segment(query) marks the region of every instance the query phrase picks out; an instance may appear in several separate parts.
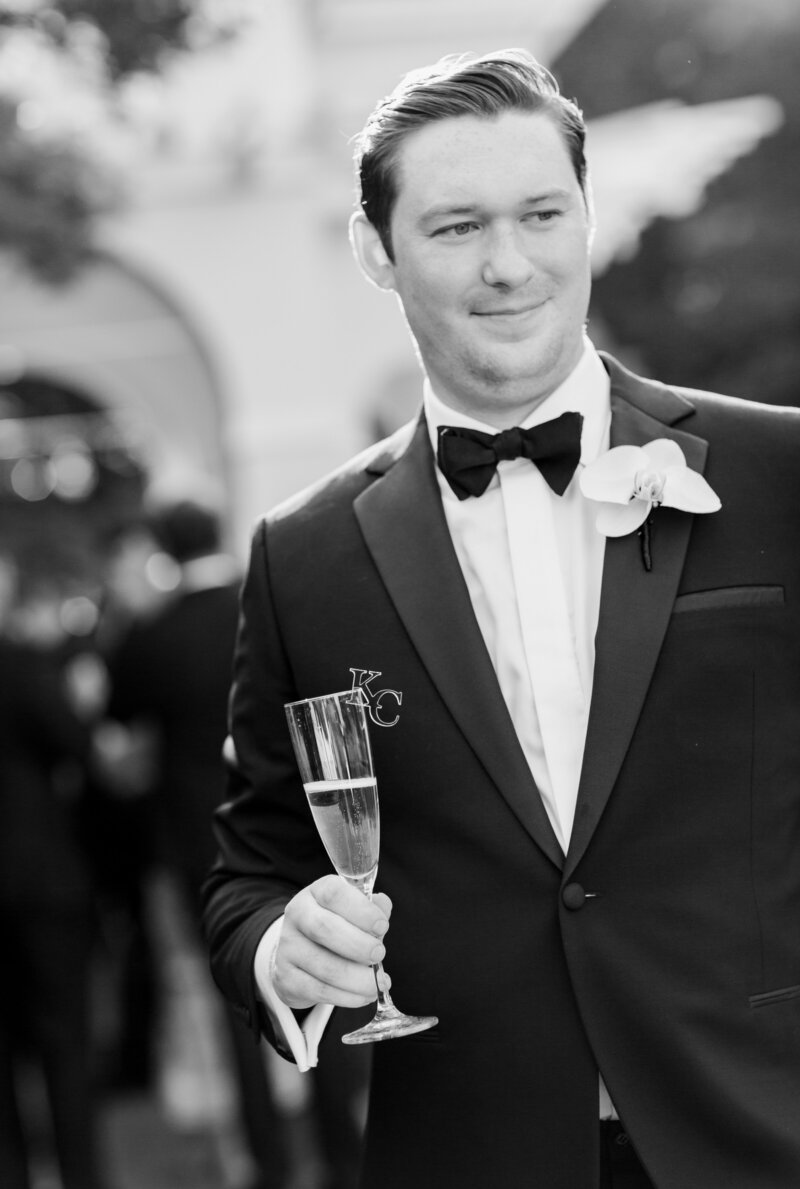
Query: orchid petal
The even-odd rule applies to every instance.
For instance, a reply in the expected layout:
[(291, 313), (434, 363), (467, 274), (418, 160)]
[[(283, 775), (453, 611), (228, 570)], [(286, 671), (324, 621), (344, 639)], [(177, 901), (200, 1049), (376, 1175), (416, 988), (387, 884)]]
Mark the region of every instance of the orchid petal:
[(620, 537), (635, 531), (645, 522), (653, 504), (646, 500), (635, 499), (624, 505), (614, 503), (605, 505), (600, 508), (596, 520), (596, 527), (598, 531), (609, 537)]
[(710, 513), (720, 509), (721, 501), (702, 475), (683, 466), (671, 469), (666, 473), (662, 501), (663, 505), (694, 513)]
[(649, 467), (662, 472), (674, 467), (686, 467), (686, 460), (683, 452), (677, 443), (669, 439), (660, 438), (646, 444), (643, 449), (647, 456)]
[(646, 455), (640, 447), (627, 445), (613, 448), (587, 466), (580, 476), (580, 489), (587, 498), (618, 504), (628, 504), (633, 492), (633, 482), (637, 469), (647, 463)]

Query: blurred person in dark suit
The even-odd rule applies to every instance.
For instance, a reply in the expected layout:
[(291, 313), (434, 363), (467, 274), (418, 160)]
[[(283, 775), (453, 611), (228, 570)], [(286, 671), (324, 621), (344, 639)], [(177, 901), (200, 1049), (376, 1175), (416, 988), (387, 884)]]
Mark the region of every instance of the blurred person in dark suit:
[[(234, 559), (222, 550), (220, 516), (215, 506), (196, 497), (155, 503), (148, 514), (147, 527), (158, 547), (177, 564), (176, 588), (153, 608), (133, 619), (109, 655), (109, 721), (130, 726), (139, 752), (146, 751), (146, 732), (152, 732), (154, 782), (152, 805), (154, 859), (174, 878), (188, 920), (200, 940), (198, 890), (213, 853), (211, 818), (221, 796), (223, 778), (222, 759), (230, 669), (238, 615), (240, 574)], [(281, 1121), (277, 1113), (260, 1050), (232, 1013), (226, 1011), (245, 1134), (258, 1175), (257, 1189), (278, 1189), (286, 1180), (288, 1161)]]
[[(153, 868), (154, 761), (151, 731), (134, 731), (103, 717), (94, 732), (86, 828), (98, 886), (101, 941), (98, 957), (98, 980), (105, 992), (107, 1012), (97, 1037), (102, 1084), (108, 1092), (145, 1092), (151, 1089), (154, 1077), (157, 992), (155, 956), (146, 918), (147, 879)], [(103, 596), (94, 641), (97, 656), (106, 664), (133, 621), (161, 605), (165, 593), (149, 579), (148, 562), (157, 547), (148, 529), (137, 520), (117, 527), (104, 544)]]
[[(31, 1177), (30, 1133), (35, 1130), (27, 1114), (19, 1076), (26, 1060), (41, 1066), (63, 1189), (99, 1189), (101, 1184), (91, 1070), (90, 969), (94, 937), (93, 886), (90, 863), (82, 844), (78, 818), (90, 741), (90, 721), (68, 695), (62, 652), (64, 637), (58, 618), (58, 591), (39, 585), (11, 607), (0, 635), (0, 936), (4, 974), (0, 982), (0, 1184), (5, 1189), (30, 1189)], [(6, 581), (11, 567), (3, 563)]]
[(210, 818), (220, 799), (221, 758), (227, 702), (227, 687), (237, 621), (240, 574), (234, 560), (221, 550), (219, 516), (215, 509), (193, 498), (157, 505), (149, 516), (149, 527), (158, 546), (177, 562), (179, 578), (171, 596), (132, 622), (109, 657), (110, 695), (107, 716), (122, 723), (144, 722), (155, 730), (157, 852), (179, 879), (188, 898), (194, 902), (211, 848)]

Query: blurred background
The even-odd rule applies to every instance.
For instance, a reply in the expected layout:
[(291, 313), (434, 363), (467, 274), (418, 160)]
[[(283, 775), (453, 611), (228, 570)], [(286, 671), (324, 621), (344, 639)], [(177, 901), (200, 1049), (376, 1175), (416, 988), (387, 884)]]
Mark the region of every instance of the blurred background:
[[(328, 1157), (314, 1091), (280, 1059), (263, 1055), (280, 1140), (274, 1179), (254, 1180), (235, 1067), (173, 858), (158, 842), (159, 766), (170, 725), (156, 706), (120, 695), (132, 631), (162, 613), (198, 578), (159, 536), (156, 509), (187, 499), (215, 512), (219, 537), (187, 560), (214, 557), (212, 587), (236, 580), (255, 516), (412, 416), (420, 396), (418, 369), (394, 300), (365, 285), (351, 261), (346, 228), (354, 197), (351, 140), (374, 104), (407, 70), (448, 53), (523, 45), (546, 63), (585, 110), (598, 222), (590, 332), (595, 341), (647, 376), (777, 404), (796, 404), (800, 387), (800, 9), (795, 0), (526, 0), (58, 0), (0, 2), (0, 635), (52, 663), (56, 679), (30, 696), (50, 711), (62, 694), (74, 724), (70, 743), (48, 741), (47, 794), (79, 821), (93, 940), (87, 970), (89, 1071), (97, 1104), (106, 1185), (235, 1189), (253, 1184), (309, 1189), (348, 1182)], [(34, 1189), (62, 1186), (46, 1091), (25, 1044), (12, 1076), (29, 1135)], [(0, 767), (0, 833), (18, 836), (9, 788), (16, 778)], [(7, 698), (5, 735), (21, 739), (15, 686)], [(350, 1070), (353, 1121), (361, 1117), (364, 1070)], [(10, 887), (0, 913), (19, 919), (22, 892)], [(0, 1131), (17, 1126), (10, 1106)], [(4, 682), (20, 659), (10, 653)]]

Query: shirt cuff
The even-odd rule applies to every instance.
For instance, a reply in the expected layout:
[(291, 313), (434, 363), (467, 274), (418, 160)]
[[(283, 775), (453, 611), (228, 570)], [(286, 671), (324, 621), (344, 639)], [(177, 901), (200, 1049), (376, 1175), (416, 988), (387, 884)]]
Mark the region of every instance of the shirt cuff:
[(333, 1004), (316, 1004), (300, 1024), (291, 1008), (280, 999), (273, 985), (272, 965), (283, 922), (283, 916), (270, 925), (259, 942), (254, 959), (254, 975), (259, 995), (269, 1015), (278, 1043), (282, 1041), (286, 1051), (290, 1052), (301, 1072), (305, 1072), (318, 1065), (318, 1047), (333, 1010)]

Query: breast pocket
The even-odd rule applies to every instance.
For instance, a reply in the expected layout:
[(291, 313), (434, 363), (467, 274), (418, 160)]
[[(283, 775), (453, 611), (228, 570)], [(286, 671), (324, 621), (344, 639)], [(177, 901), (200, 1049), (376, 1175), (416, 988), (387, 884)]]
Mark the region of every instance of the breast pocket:
[(717, 588), (683, 594), (676, 598), (673, 609), (674, 614), (708, 611), (731, 610), (764, 607), (774, 607), (785, 603), (785, 595), (783, 585), (746, 585), (741, 586)]

